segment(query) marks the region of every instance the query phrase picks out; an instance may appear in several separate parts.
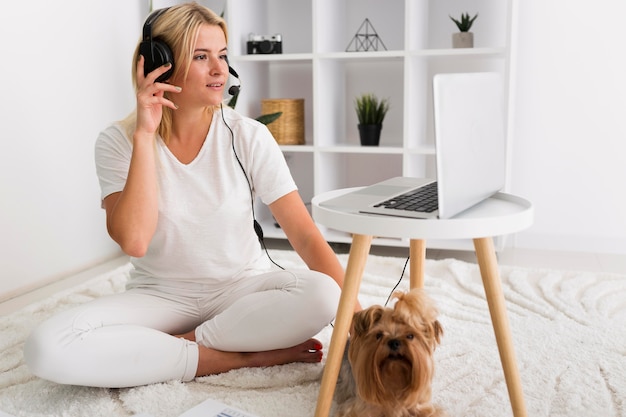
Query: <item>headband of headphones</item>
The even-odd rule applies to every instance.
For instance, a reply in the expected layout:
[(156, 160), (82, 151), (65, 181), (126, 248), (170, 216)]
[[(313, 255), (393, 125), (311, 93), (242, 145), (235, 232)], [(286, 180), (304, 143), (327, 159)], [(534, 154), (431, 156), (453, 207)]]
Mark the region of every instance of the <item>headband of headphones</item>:
[(157, 9), (150, 14), (146, 19), (143, 29), (143, 41), (147, 41), (151, 40), (152, 36), (152, 26), (157, 19), (170, 8), (167, 8)]

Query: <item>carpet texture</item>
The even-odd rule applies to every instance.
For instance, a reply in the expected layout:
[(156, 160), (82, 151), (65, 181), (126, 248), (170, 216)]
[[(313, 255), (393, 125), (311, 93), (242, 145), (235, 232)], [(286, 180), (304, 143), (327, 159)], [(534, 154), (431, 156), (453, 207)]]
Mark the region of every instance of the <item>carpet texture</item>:
[[(532, 417), (626, 417), (626, 275), (516, 268), (500, 266), (501, 274), (528, 413)], [(23, 363), (22, 344), (34, 325), (54, 313), (102, 295), (122, 291), (129, 266), (125, 266), (0, 319), (0, 410), (18, 416), (106, 417), (129, 416), (143, 412), (158, 417), (175, 417), (207, 398), (212, 398), (262, 417), (308, 417), (313, 416), (323, 364), (292, 364), (261, 369), (242, 369), (220, 375), (200, 378), (190, 383), (172, 382), (126, 389), (101, 389), (58, 385), (33, 377)], [(433, 389), (434, 400), (448, 410), (451, 417), (480, 417), (512, 415), (479, 273), (476, 265), (455, 260), (427, 260), (425, 288), (437, 304), (445, 334), (436, 354), (436, 374)], [(405, 259), (370, 255), (359, 296), (362, 305), (383, 304), (400, 276)], [(284, 267), (298, 267), (304, 265), (293, 252), (272, 250), (272, 257)], [(330, 326), (317, 336), (327, 347), (331, 333)], [(399, 288), (405, 290), (409, 287), (406, 275)], [(344, 266), (348, 255), (339, 255)]]

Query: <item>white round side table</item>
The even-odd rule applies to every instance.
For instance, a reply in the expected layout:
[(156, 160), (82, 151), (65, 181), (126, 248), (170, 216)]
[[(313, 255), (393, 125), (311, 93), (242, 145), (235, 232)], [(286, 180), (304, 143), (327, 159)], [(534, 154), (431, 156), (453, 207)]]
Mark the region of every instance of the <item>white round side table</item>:
[(327, 417), (331, 407), (335, 387), (367, 257), (369, 253), (373, 236), (409, 239), (410, 253), (410, 288), (422, 287), (424, 282), (424, 265), (426, 246), (425, 242), (429, 239), (472, 239), (484, 287), (514, 417), (526, 417), (527, 413), (504, 300), (493, 241), (493, 237), (518, 232), (532, 225), (534, 213), (532, 203), (522, 198), (508, 193), (498, 193), (473, 207), (450, 219), (416, 219), (364, 214), (324, 206), (324, 201), (356, 189), (350, 188), (323, 193), (312, 199), (312, 214), (315, 221), (323, 226), (353, 234), (343, 287), (320, 388), (315, 417)]

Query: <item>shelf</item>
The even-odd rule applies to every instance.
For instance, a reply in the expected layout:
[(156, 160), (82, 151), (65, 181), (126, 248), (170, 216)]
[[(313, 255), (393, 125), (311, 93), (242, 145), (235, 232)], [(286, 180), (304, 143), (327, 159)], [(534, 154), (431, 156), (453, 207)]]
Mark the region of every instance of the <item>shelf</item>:
[(436, 155), (436, 153), (434, 145), (433, 145), (428, 146), (410, 147), (405, 151), (409, 154), (416, 155)]
[(506, 53), (506, 48), (461, 48), (457, 49), (426, 49), (411, 51), (383, 51), (361, 52), (340, 52), (328, 53), (274, 54), (240, 55), (232, 58), (233, 62), (266, 62), (270, 63), (291, 62), (309, 62), (316, 59), (323, 60), (346, 61), (364, 62), (389, 59), (401, 61), (403, 59), (409, 57), (413, 57), (429, 59), (432, 58), (447, 58), (452, 59), (457, 58), (461, 59), (466, 58), (503, 58)]
[(338, 146), (324, 146), (319, 148), (320, 152), (331, 153), (338, 153), (361, 154), (403, 154), (403, 147), (370, 146), (352, 145), (340, 145)]
[[(379, 0), (225, 0), (227, 13), (231, 61), (241, 76), (243, 88), (237, 106), (238, 111), (253, 118), (259, 115), (261, 100), (265, 98), (303, 98), (305, 102), (305, 145), (280, 145), (304, 201), (309, 201), (317, 194), (334, 189), (367, 184), (397, 175), (434, 177), (436, 160), (432, 102), (432, 78), (436, 73), (496, 71), (504, 75), (507, 108), (513, 101), (509, 70), (511, 55), (511, 30), (515, 0), (387, 0), (383, 2)], [(389, 99), (391, 107), (384, 121), (380, 147), (365, 147), (360, 145), (353, 99), (366, 91)], [(448, 16), (480, 12), (473, 29), (475, 48), (451, 48), (451, 35), (457, 28)], [(246, 55), (246, 42), (250, 32), (266, 35), (282, 34), (284, 54)], [(367, 17), (387, 49), (354, 52), (345, 50)], [(323, 230), (329, 241), (349, 243), (351, 237), (329, 230)], [(284, 233), (269, 222), (267, 235), (284, 240)], [(376, 244), (387, 246), (408, 246), (406, 241), (379, 240)], [(272, 219), (268, 209), (264, 207), (260, 210), (264, 220)], [(466, 243), (452, 243), (454, 248), (467, 247)], [(450, 242), (432, 242), (450, 248)]]
[(263, 235), (265, 238), (282, 239), (287, 239), (284, 233), (280, 227), (276, 227), (273, 221), (264, 220), (259, 222), (263, 230)]
[(403, 59), (407, 54), (403, 51), (369, 51), (367, 52), (339, 52), (323, 53), (317, 54), (316, 58), (330, 60), (361, 61), (376, 60), (397, 59)]
[(308, 153), (313, 152), (314, 148), (313, 146), (309, 145), (280, 145), (280, 149), (284, 152), (303, 153)]
[(430, 58), (473, 58), (488, 57), (503, 58), (506, 53), (506, 49), (502, 47), (498, 48), (484, 48), (468, 48), (446, 49), (424, 49), (415, 51), (411, 51), (407, 53), (410, 56)]
[(299, 54), (263, 54), (245, 55), (241, 55), (233, 57), (233, 62), (283, 62), (298, 61), (305, 62), (313, 60), (313, 53), (301, 53)]
[(367, 61), (372, 60), (395, 59), (401, 60), (406, 57), (445, 58), (488, 57), (502, 58), (506, 53), (506, 48), (502, 47), (496, 47), (490, 48), (485, 47), (481, 48), (436, 49), (425, 49), (406, 51), (382, 51), (348, 52), (310, 53), (288, 54), (272, 54), (240, 55), (232, 58), (234, 62), (273, 62), (296, 61), (311, 61), (315, 59), (345, 61)]

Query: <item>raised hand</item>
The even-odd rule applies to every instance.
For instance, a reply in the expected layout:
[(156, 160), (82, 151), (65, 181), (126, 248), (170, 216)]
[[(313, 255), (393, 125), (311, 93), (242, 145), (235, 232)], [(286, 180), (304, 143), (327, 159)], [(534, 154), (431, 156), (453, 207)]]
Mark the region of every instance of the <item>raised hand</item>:
[(172, 63), (167, 63), (144, 76), (144, 57), (140, 56), (136, 71), (138, 88), (136, 96), (137, 98), (137, 117), (136, 134), (148, 134), (152, 137), (157, 130), (162, 117), (162, 108), (165, 106), (175, 110), (177, 107), (175, 103), (165, 97), (164, 92), (179, 93), (181, 88), (167, 83), (155, 82), (158, 77), (170, 69)]

